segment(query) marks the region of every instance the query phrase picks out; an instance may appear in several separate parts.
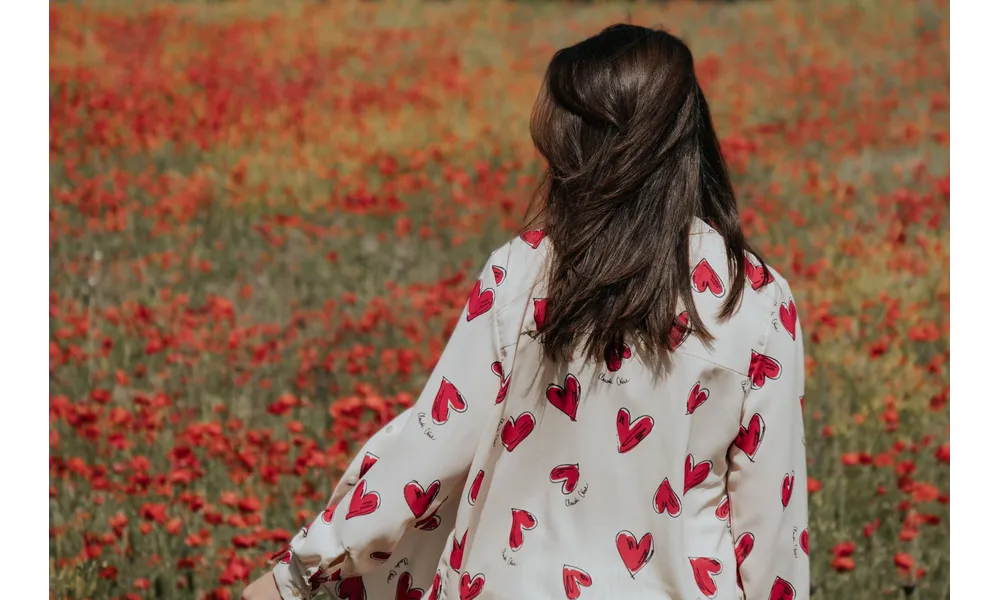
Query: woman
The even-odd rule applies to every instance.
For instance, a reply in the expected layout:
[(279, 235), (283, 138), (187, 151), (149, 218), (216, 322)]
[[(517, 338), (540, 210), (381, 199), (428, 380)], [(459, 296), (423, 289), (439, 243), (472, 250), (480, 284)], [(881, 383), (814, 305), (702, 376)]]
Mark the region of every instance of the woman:
[(358, 456), (327, 509), (295, 537), (272, 571), (247, 588), (244, 598), (305, 599), (323, 587), (338, 599), (408, 599), (639, 598), (684, 600), (704, 598), (801, 599), (809, 596), (806, 466), (801, 405), (804, 387), (802, 333), (788, 284), (750, 249), (741, 231), (734, 194), (688, 47), (666, 32), (618, 24), (553, 56), (533, 113), (530, 133), (549, 166), (541, 193), (541, 227), (526, 230), (489, 256), (448, 344), (414, 407), (377, 434)]

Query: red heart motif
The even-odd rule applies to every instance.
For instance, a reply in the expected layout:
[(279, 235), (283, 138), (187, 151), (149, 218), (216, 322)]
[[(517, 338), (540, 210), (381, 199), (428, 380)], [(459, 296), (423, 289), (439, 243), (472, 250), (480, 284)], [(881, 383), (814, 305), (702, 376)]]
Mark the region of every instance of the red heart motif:
[(706, 258), (702, 258), (693, 270), (691, 277), (692, 284), (695, 290), (700, 293), (710, 290), (715, 297), (723, 297), (725, 289), (722, 280), (708, 262)]
[(781, 365), (774, 358), (764, 355), (751, 350), (751, 358), (748, 371), (748, 376), (751, 380), (751, 385), (752, 389), (760, 389), (765, 384), (767, 379), (777, 379), (781, 373)]
[(616, 543), (619, 554), (630, 575), (633, 579), (638, 571), (642, 569), (651, 559), (654, 553), (652, 533), (646, 533), (638, 542), (634, 536), (630, 531), (624, 530), (617, 534), (616, 539)]
[(438, 392), (436, 394), (432, 404), (431, 415), (433, 422), (440, 425), (446, 423), (450, 415), (450, 409), (453, 409), (457, 412), (462, 413), (466, 411), (467, 407), (467, 403), (463, 396), (454, 385), (446, 378), (442, 377)]
[(460, 572), (464, 553), (464, 546), (467, 538), (468, 530), (466, 530), (460, 543), (453, 535), (452, 542), (452, 549), (450, 555), (449, 564), (456, 572)]
[(808, 557), (809, 553), (809, 538), (808, 529), (803, 529), (800, 535), (799, 540), (799, 544), (803, 551)]
[(537, 249), (540, 243), (546, 234), (545, 230), (541, 228), (524, 232), (520, 235), (520, 239), (522, 240), (534, 249)]
[(719, 590), (713, 577), (722, 573), (722, 563), (718, 560), (714, 558), (702, 557), (696, 558), (689, 558), (696, 583), (701, 592), (708, 598), (714, 598)]
[(468, 495), (468, 501), (470, 505), (474, 505), (478, 497), (485, 474), (484, 470), (480, 470), (474, 479)]
[(290, 548), (286, 548), (281, 550), (274, 554), (268, 559), (277, 563), (285, 564), (289, 564), (291, 560), (291, 552)]
[(689, 316), (686, 310), (679, 314), (672, 325), (668, 337), (668, 342), (671, 350), (675, 350), (683, 344), (690, 334), (689, 321)]
[(616, 421), (619, 444), (618, 451), (623, 454), (628, 452), (633, 449), (643, 440), (648, 436), (654, 425), (654, 419), (650, 416), (644, 415), (632, 420), (628, 409), (623, 407), (619, 410)]
[(491, 267), (495, 282), (499, 286), (504, 280), (506, 276), (506, 271), (503, 267), (492, 265)]
[(482, 291), (482, 280), (477, 280), (472, 289), (468, 302), (467, 322), (487, 312), (493, 306), (494, 298), (494, 292), (490, 287)]
[(729, 519), (730, 513), (730, 503), (729, 496), (725, 495), (715, 511), (715, 515), (719, 520), (726, 521)]
[(707, 388), (703, 388), (700, 386), (700, 382), (696, 382), (689, 392), (689, 395), (687, 401), (687, 414), (691, 414), (709, 398), (710, 392)]
[(477, 574), (475, 577), (471, 577), (469, 573), (465, 572), (462, 576), (460, 583), (460, 600), (472, 600), (480, 595), (485, 586), (486, 580), (485, 575), (481, 573)]
[(783, 508), (787, 508), (791, 497), (795, 478), (794, 473), (790, 473), (785, 475), (782, 486), (781, 499)]
[(502, 430), (501, 435), (501, 440), (507, 451), (512, 452), (533, 430), (535, 426), (535, 420), (533, 416), (530, 412), (524, 412), (515, 419), (513, 417), (509, 417)]
[(441, 484), (439, 480), (434, 481), (425, 489), (415, 480), (407, 483), (404, 487), (404, 498), (415, 518), (420, 519), (428, 509), (440, 490)]
[(606, 359), (606, 366), (610, 372), (617, 372), (621, 367), (623, 363), (623, 359), (627, 359), (631, 357), (631, 349), (627, 344), (623, 343), (622, 348), (613, 350), (610, 355)]
[(322, 513), (321, 518), (324, 523), (328, 525), (332, 523), (334, 514), (338, 505), (335, 503), (328, 506)]
[(509, 536), (509, 544), (512, 551), (517, 551), (522, 547), (524, 540), (524, 531), (529, 530), (533, 530), (537, 525), (537, 520), (535, 516), (529, 512), (522, 509), (513, 508), (512, 511), (512, 523)]
[(579, 468), (578, 464), (562, 464), (553, 468), (550, 473), (550, 480), (554, 483), (562, 482), (562, 493), (566, 495), (570, 494), (576, 489), (580, 476)]
[(546, 398), (551, 404), (569, 417), (571, 421), (576, 421), (577, 411), (580, 399), (580, 386), (579, 382), (575, 376), (571, 374), (566, 374), (564, 381), (564, 387), (554, 383), (549, 385), (546, 391)]
[(367, 595), (363, 579), (359, 576), (355, 576), (340, 581), (336, 584), (335, 591), (338, 598), (349, 600), (365, 600)]
[(363, 479), (355, 487), (345, 520), (370, 514), (376, 511), (380, 505), (380, 495), (376, 492), (366, 493), (366, 488), (367, 482)]
[(765, 432), (765, 423), (762, 417), (759, 413), (755, 413), (752, 417), (748, 427), (740, 426), (740, 430), (734, 443), (735, 446), (744, 452), (752, 462), (759, 448)]
[(439, 594), (441, 588), (442, 580), (441, 571), (436, 571), (429, 594), (427, 600), (438, 600)]
[(681, 513), (682, 506), (679, 498), (672, 488), (667, 478), (665, 478), (658, 487), (653, 498), (653, 506), (656, 513), (661, 514), (665, 512), (671, 517), (677, 518)]
[(397, 584), (395, 600), (422, 600), (424, 590), (420, 588), (411, 588), (413, 580), (412, 575), (408, 572), (404, 572), (400, 575)]
[(503, 367), (502, 363), (499, 361), (492, 362), (491, 371), (501, 379), (501, 384), (497, 394), (495, 404), (501, 404), (505, 399), (509, 388), (510, 378), (504, 376)]
[(368, 471), (376, 464), (379, 459), (379, 457), (369, 452), (366, 452), (363, 458), (360, 468), (358, 478), (363, 478)]
[(415, 527), (424, 531), (432, 531), (437, 529), (440, 525), (442, 521), (441, 518), (437, 513), (437, 509), (435, 509), (434, 513), (416, 522)]
[(592, 578), (587, 572), (577, 567), (569, 565), (564, 565), (563, 570), (563, 582), (567, 600), (575, 600), (579, 598), (581, 594), (581, 587), (590, 587), (592, 584)]
[(796, 333), (797, 310), (793, 299), (789, 298), (788, 304), (782, 303), (779, 309), (779, 319), (785, 329), (791, 336), (794, 341)]
[(388, 560), (391, 556), (391, 552), (379, 551), (374, 551), (370, 553), (370, 559), (380, 562), (384, 562)]
[(533, 316), (536, 332), (540, 330), (545, 320), (547, 302), (547, 298), (533, 298)]
[(739, 568), (752, 551), (755, 542), (755, 538), (753, 534), (749, 532), (745, 532), (738, 537), (735, 543), (735, 555), (737, 568)]
[(795, 588), (790, 583), (779, 576), (775, 580), (770, 591), (769, 600), (794, 600), (796, 593)]
[(756, 265), (747, 257), (745, 257), (745, 268), (748, 279), (750, 280), (752, 289), (757, 290), (774, 281), (773, 275), (769, 272), (765, 275), (763, 266)]
[(686, 459), (685, 466), (685, 471), (684, 494), (706, 480), (712, 468), (713, 464), (711, 460), (707, 460), (694, 464), (693, 454), (689, 454)]

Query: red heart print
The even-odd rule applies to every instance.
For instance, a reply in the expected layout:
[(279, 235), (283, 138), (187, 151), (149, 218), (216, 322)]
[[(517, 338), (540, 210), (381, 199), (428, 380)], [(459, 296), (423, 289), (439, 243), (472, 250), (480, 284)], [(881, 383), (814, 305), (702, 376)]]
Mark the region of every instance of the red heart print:
[(579, 598), (581, 594), (581, 587), (590, 587), (592, 584), (592, 578), (587, 572), (577, 567), (569, 565), (563, 565), (563, 582), (567, 600), (575, 600)]
[(579, 468), (578, 464), (562, 464), (553, 468), (550, 473), (550, 480), (554, 483), (562, 482), (562, 493), (566, 495), (570, 494), (576, 489), (580, 476)]
[(379, 459), (379, 457), (369, 452), (366, 452), (363, 458), (360, 468), (358, 478), (363, 478), (368, 471), (376, 464)]
[(328, 525), (332, 523), (333, 517), (337, 507), (337, 503), (335, 503), (328, 506), (323, 512), (321, 516), (323, 523)]
[(439, 389), (433, 401), (431, 409), (431, 415), (433, 422), (440, 425), (446, 423), (450, 415), (450, 408), (460, 413), (466, 412), (467, 407), (467, 403), (463, 396), (454, 385), (446, 378), (442, 377)]
[(687, 414), (691, 414), (709, 398), (710, 393), (709, 389), (700, 387), (700, 382), (696, 382), (689, 392), (689, 395), (687, 401)]
[(782, 368), (779, 362), (773, 358), (757, 352), (751, 349), (751, 358), (748, 371), (748, 376), (751, 381), (751, 389), (760, 389), (765, 384), (767, 379), (775, 380), (780, 376)]
[(616, 421), (619, 444), (619, 453), (626, 453), (633, 449), (643, 440), (648, 436), (654, 426), (654, 422), (652, 416), (644, 415), (632, 420), (628, 409), (623, 407), (619, 410)]
[(480, 595), (485, 586), (486, 580), (485, 575), (481, 573), (477, 574), (475, 577), (471, 577), (469, 573), (465, 572), (462, 576), (460, 583), (460, 600), (472, 600)]
[(379, 551), (374, 551), (370, 553), (370, 559), (380, 562), (384, 562), (388, 560), (391, 556), (391, 552)]
[(482, 280), (478, 280), (474, 285), (468, 301), (467, 321), (470, 321), (487, 312), (493, 306), (494, 298), (494, 291), (490, 288), (482, 290)]
[(657, 490), (653, 498), (653, 506), (656, 513), (661, 514), (665, 512), (671, 517), (677, 518), (681, 513), (682, 509), (680, 499), (671, 486), (667, 478), (664, 478)]
[(755, 542), (755, 538), (753, 534), (749, 532), (745, 532), (736, 539), (735, 546), (735, 555), (737, 568), (739, 568), (752, 551)]
[(525, 510), (513, 508), (512, 511), (512, 523), (509, 536), (509, 544), (512, 551), (517, 551), (522, 547), (524, 540), (524, 531), (529, 530), (533, 530), (537, 525), (537, 519), (533, 514)]
[(533, 316), (536, 332), (541, 330), (545, 320), (547, 303), (547, 298), (533, 298)]
[(719, 590), (713, 577), (722, 573), (722, 563), (718, 560), (714, 558), (702, 557), (696, 558), (689, 558), (696, 583), (701, 592), (708, 598), (714, 598)]
[(416, 481), (410, 481), (404, 487), (404, 498), (415, 518), (420, 519), (428, 509), (440, 490), (441, 484), (439, 480), (435, 480), (428, 486), (426, 490)]
[(576, 421), (577, 411), (580, 399), (580, 385), (576, 377), (571, 374), (566, 374), (564, 381), (564, 387), (554, 383), (549, 385), (546, 391), (546, 398), (551, 404), (569, 417), (571, 421)]
[(691, 277), (692, 285), (697, 292), (702, 293), (709, 289), (715, 297), (723, 297), (725, 289), (722, 280), (708, 262), (706, 258), (702, 258), (693, 270)]
[(509, 417), (501, 432), (501, 440), (507, 451), (512, 452), (533, 430), (535, 426), (535, 420), (533, 416), (530, 412), (524, 412), (516, 418)]
[(668, 337), (668, 342), (671, 350), (675, 350), (680, 347), (690, 334), (689, 321), (689, 316), (686, 310), (679, 314), (672, 325)]
[(685, 473), (684, 492), (685, 494), (690, 490), (706, 480), (712, 468), (713, 464), (711, 460), (707, 460), (694, 464), (693, 454), (689, 454), (686, 459), (685, 466)]
[(794, 600), (796, 593), (795, 588), (787, 581), (778, 576), (775, 580), (770, 591), (769, 600)]
[(803, 529), (800, 535), (799, 540), (799, 544), (803, 551), (808, 557), (809, 553), (809, 538), (808, 529)]
[(617, 372), (621, 367), (623, 363), (623, 359), (627, 359), (631, 357), (631, 349), (627, 344), (623, 343), (622, 348), (613, 350), (606, 359), (606, 366), (610, 372)]
[(290, 548), (286, 548), (281, 550), (274, 554), (268, 559), (276, 563), (289, 564), (291, 560), (291, 552)]
[(652, 533), (645, 533), (640, 540), (636, 540), (636, 537), (630, 531), (624, 530), (617, 534), (616, 539), (616, 543), (619, 554), (632, 579), (650, 561), (654, 553)]
[(494, 278), (495, 284), (499, 286), (504, 280), (506, 276), (506, 271), (503, 267), (492, 265), (491, 268)]
[(485, 474), (486, 473), (480, 469), (473, 481), (468, 496), (468, 501), (470, 505), (474, 505), (478, 497)]
[(715, 515), (719, 520), (726, 521), (729, 519), (730, 513), (730, 502), (728, 494), (722, 498), (722, 500), (715, 510)]
[(435, 574), (430, 591), (426, 600), (438, 600), (439, 594), (441, 588), (442, 580), (441, 572), (436, 570)]
[(453, 534), (452, 541), (452, 549), (450, 554), (449, 563), (452, 569), (459, 573), (460, 571), (464, 554), (464, 546), (467, 538), (468, 530), (466, 530), (460, 543)]
[(411, 587), (413, 580), (412, 575), (408, 572), (403, 572), (398, 579), (397, 584), (395, 600), (420, 600), (423, 596), (423, 589)]
[(500, 404), (505, 400), (509, 387), (510, 380), (509, 376), (505, 377), (501, 361), (496, 361), (491, 364), (491, 371), (501, 379), (501, 383), (496, 398), (495, 404)]
[(366, 493), (366, 489), (367, 481), (362, 479), (355, 487), (345, 520), (348, 520), (358, 516), (362, 516), (370, 514), (376, 511), (380, 505), (380, 495), (376, 492)]
[(546, 234), (545, 230), (541, 228), (524, 232), (520, 235), (520, 239), (522, 240), (534, 249), (537, 249), (540, 243)]
[(766, 285), (774, 281), (774, 277), (769, 271), (765, 274), (763, 266), (756, 265), (747, 257), (745, 257), (745, 269), (749, 280), (751, 284), (752, 289), (759, 290)]
[(779, 309), (779, 318), (784, 328), (791, 336), (794, 341), (796, 333), (797, 310), (793, 299), (789, 298), (788, 304), (782, 303)]
[(337, 597), (346, 600), (365, 600), (367, 596), (363, 579), (359, 576), (355, 576), (339, 581), (336, 585), (335, 590)]
[(740, 430), (734, 443), (737, 448), (744, 452), (751, 461), (753, 461), (762, 441), (765, 430), (765, 423), (762, 417), (759, 413), (755, 413), (751, 418), (750, 422), (748, 427), (740, 426)]
[(416, 522), (415, 527), (424, 531), (432, 531), (437, 529), (441, 523), (441, 517), (437, 513), (437, 509), (432, 514)]
[(795, 478), (794, 473), (790, 473), (785, 475), (782, 486), (781, 500), (783, 508), (787, 508), (791, 497)]

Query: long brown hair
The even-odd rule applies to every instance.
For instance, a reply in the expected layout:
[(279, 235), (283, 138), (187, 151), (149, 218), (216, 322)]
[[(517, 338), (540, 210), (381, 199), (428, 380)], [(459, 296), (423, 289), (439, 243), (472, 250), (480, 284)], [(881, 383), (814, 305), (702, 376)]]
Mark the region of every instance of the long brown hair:
[(753, 254), (742, 232), (733, 189), (703, 93), (696, 78), (692, 53), (682, 41), (667, 32), (622, 23), (555, 53), (549, 65), (531, 117), (531, 136), (537, 148), (548, 164), (532, 209), (541, 220), (554, 250), (548, 273), (548, 299), (539, 337), (548, 358), (567, 361), (580, 346), (586, 358), (600, 360), (618, 352), (627, 336), (641, 347), (669, 359), (670, 337), (680, 301), (688, 312), (687, 330), (709, 344), (713, 339), (694, 307), (689, 264), (689, 229), (696, 216), (710, 223), (723, 237), (727, 250), (732, 293), (727, 296), (717, 316), (727, 320), (739, 305), (746, 281), (745, 252)]

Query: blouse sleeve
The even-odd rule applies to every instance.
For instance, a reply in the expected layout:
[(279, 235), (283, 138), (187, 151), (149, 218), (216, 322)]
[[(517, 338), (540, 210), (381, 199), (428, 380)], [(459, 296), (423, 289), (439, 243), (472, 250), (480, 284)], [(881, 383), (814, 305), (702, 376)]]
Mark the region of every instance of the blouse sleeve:
[(738, 581), (748, 599), (785, 597), (807, 600), (809, 596), (808, 517), (806, 463), (803, 416), (804, 374), (804, 358), (801, 328), (790, 293), (785, 293), (785, 298), (776, 307), (774, 319), (761, 352), (752, 350), (740, 432), (730, 449), (730, 469), (728, 483), (731, 523), (738, 568)]
[(341, 501), (321, 512), (278, 559), (273, 574), (283, 600), (309, 599), (324, 582), (366, 574), (387, 561), (406, 529), (432, 517), (446, 496), (466, 477), (501, 384), (494, 363), (499, 363), (500, 352), (495, 314), (497, 307), (491, 266), (489, 262), (480, 275), (438, 362), (396, 439), (363, 475)]

